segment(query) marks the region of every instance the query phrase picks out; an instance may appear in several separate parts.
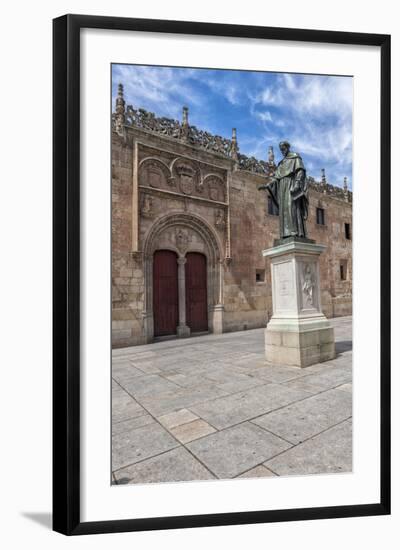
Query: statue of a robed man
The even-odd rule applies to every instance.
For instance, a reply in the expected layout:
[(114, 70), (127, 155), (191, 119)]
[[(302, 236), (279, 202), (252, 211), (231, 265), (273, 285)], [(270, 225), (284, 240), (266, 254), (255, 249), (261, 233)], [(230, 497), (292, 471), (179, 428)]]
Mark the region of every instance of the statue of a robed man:
[(307, 238), (306, 227), (306, 222), (308, 214), (308, 185), (306, 179), (306, 171), (302, 159), (299, 154), (290, 151), (290, 145), (287, 141), (283, 141), (278, 145), (283, 156), (271, 178), (269, 183), (261, 186), (257, 189), (267, 189), (273, 201), (279, 209), (280, 229), (280, 238), (295, 237)]

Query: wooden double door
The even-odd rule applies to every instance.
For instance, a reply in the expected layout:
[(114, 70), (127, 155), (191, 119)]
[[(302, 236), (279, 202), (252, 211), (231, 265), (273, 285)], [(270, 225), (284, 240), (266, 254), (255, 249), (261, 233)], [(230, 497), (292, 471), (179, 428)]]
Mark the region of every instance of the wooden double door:
[(185, 287), (186, 309), (186, 323), (193, 332), (200, 332), (208, 330), (207, 306), (207, 266), (206, 257), (202, 254), (193, 252), (186, 255), (187, 261), (185, 265)]
[(185, 291), (179, 289), (179, 285), (178, 274), (178, 265), (176, 252), (166, 250), (155, 251), (153, 266), (153, 298), (154, 336), (162, 336), (176, 334), (179, 321), (179, 295), (185, 302), (185, 307), (181, 306), (186, 314), (186, 325), (194, 332), (208, 331), (207, 304), (207, 264), (206, 257), (202, 254), (193, 252), (186, 255), (186, 261), (184, 265), (185, 273), (184, 279)]

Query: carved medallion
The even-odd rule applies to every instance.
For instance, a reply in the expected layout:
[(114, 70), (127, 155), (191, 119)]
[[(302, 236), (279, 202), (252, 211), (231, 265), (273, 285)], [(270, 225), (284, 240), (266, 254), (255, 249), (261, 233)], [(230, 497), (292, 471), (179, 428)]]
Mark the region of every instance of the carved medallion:
[(163, 188), (169, 176), (167, 167), (166, 167), (160, 162), (155, 159), (149, 159), (145, 160), (141, 166), (140, 171), (139, 181), (140, 185), (146, 185), (155, 188)]
[(215, 201), (224, 202), (224, 185), (223, 180), (216, 176), (210, 176), (205, 180), (207, 181), (208, 193), (210, 199)]
[(200, 178), (200, 170), (196, 163), (186, 158), (177, 158), (172, 164), (172, 178), (178, 190), (185, 195), (190, 195), (197, 191), (201, 191)]
[(195, 179), (196, 173), (194, 169), (190, 166), (185, 164), (180, 164), (176, 167), (176, 171), (179, 179), (179, 189), (185, 194), (191, 194), (195, 187)]

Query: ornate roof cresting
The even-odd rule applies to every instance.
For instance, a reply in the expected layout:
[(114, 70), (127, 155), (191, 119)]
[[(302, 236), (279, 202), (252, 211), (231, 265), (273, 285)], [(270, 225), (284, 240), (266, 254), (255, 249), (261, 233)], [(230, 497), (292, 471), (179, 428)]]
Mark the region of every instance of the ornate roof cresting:
[[(124, 136), (126, 127), (132, 127), (156, 133), (171, 138), (176, 139), (191, 145), (233, 160), (237, 169), (251, 172), (268, 177), (272, 175), (276, 167), (272, 145), (268, 149), (267, 156), (268, 160), (266, 161), (245, 155), (239, 152), (236, 127), (232, 129), (232, 138), (230, 139), (215, 135), (189, 124), (189, 108), (184, 106), (182, 112), (182, 121), (164, 117), (158, 117), (153, 113), (142, 108), (134, 109), (132, 105), (126, 105), (123, 93), (123, 86), (120, 82), (116, 99), (115, 110), (112, 114), (112, 127), (120, 136)], [(351, 202), (352, 198), (352, 192), (348, 190), (346, 177), (343, 188), (334, 186), (326, 182), (325, 169), (321, 169), (321, 183), (309, 176), (308, 180), (311, 187), (320, 192)]]

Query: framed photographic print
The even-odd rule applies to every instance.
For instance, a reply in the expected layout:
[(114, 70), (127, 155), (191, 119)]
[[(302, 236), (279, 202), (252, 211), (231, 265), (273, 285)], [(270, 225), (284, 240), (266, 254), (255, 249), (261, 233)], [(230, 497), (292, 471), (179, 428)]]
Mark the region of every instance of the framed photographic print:
[(384, 35), (74, 15), (54, 19), (54, 529), (67, 535), (390, 514), (390, 37)]

